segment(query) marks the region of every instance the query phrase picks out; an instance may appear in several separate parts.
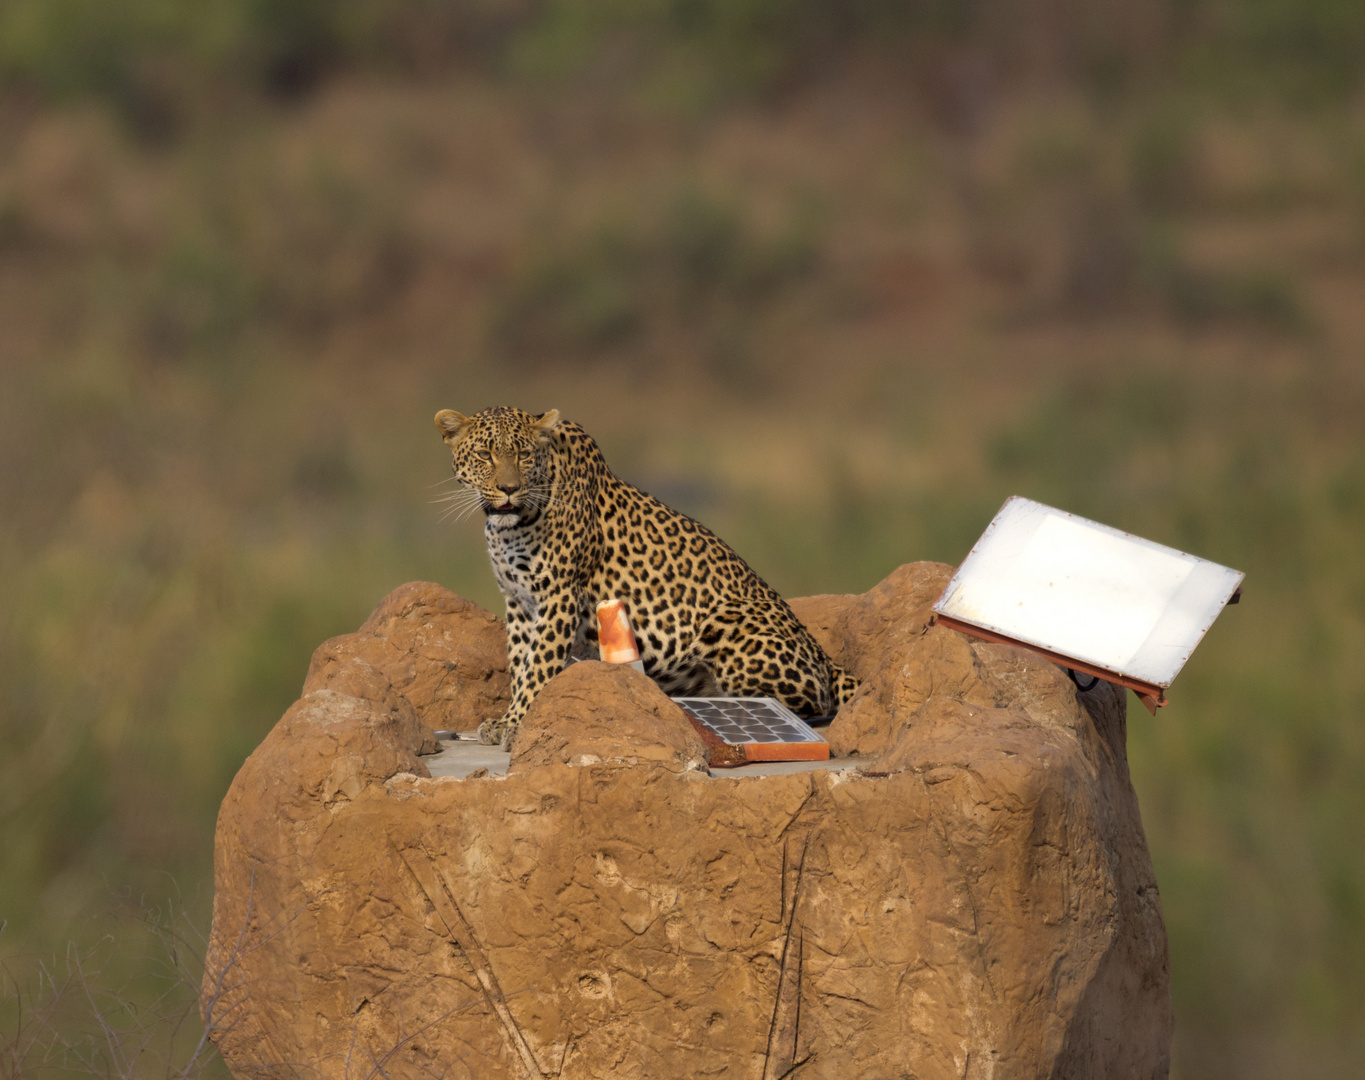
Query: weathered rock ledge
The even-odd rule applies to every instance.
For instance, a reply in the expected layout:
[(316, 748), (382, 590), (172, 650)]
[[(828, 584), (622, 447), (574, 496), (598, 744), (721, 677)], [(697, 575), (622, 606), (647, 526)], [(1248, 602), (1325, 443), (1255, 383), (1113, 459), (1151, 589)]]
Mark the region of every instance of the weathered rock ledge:
[(949, 568), (911, 563), (862, 596), (815, 596), (792, 604), (826, 647), (865, 681), (827, 731), (836, 752), (866, 759), (860, 769), (754, 777), (706, 769), (703, 746), (678, 709), (644, 676), (594, 661), (573, 666), (547, 686), (525, 722), (506, 777), (430, 778), (420, 756), (434, 745), (430, 725), (467, 730), (501, 709), (507, 693), (505, 648), (497, 619), (437, 586), (414, 582), (388, 596), (360, 631), (320, 646), (301, 697), (240, 770), (223, 804), (217, 828), (214, 920), (202, 1004), (216, 1044), (237, 1077), (639, 1077), (850, 1078), (1166, 1077), (1171, 1030), (1166, 935), (1125, 754), (1125, 697), (1107, 683), (1081, 695), (1062, 671), (1029, 654), (923, 626)]

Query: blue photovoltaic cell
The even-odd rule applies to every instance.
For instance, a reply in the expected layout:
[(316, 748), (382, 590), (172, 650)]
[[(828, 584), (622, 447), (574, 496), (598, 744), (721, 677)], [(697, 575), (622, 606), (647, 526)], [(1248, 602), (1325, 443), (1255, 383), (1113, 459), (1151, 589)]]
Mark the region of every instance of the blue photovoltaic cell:
[(725, 698), (679, 697), (674, 699), (723, 740), (729, 744), (825, 742), (822, 736), (778, 701), (771, 698)]

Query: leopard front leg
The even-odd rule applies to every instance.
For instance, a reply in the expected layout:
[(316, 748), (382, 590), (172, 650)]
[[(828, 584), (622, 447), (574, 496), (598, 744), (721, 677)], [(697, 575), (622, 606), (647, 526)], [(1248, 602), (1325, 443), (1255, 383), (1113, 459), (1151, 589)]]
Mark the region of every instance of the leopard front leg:
[(485, 721), (479, 728), (479, 741), (486, 744), (499, 744), (504, 750), (509, 749), (517, 728), (531, 703), (544, 685), (565, 666), (578, 628), (580, 601), (572, 592), (564, 591), (553, 596), (539, 606), (533, 621), (519, 604), (517, 610), (520, 616), (514, 630), (513, 599), (508, 601), (509, 668), (512, 696), (508, 711), (501, 717)]
[[(519, 683), (524, 677), (534, 632), (534, 619), (523, 603), (511, 594), (505, 596), (508, 663), (512, 694), (515, 702)], [(478, 728), (477, 735), (479, 743), (489, 745), (501, 745), (515, 726), (510, 709), (503, 716), (485, 719)]]

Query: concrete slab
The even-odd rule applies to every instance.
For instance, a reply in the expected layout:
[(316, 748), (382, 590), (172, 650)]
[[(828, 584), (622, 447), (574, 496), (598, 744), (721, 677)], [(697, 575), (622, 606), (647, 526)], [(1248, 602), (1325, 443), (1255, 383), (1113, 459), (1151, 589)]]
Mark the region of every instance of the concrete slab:
[(454, 777), (461, 778), (480, 768), (486, 768), (492, 775), (504, 775), (507, 771), (511, 755), (496, 747), (465, 740), (441, 740), (441, 752), (421, 757), (433, 777)]
[[(507, 771), (511, 755), (496, 748), (465, 740), (442, 740), (440, 752), (421, 758), (433, 777), (450, 777), (463, 778), (478, 769), (486, 768), (491, 775), (504, 775)], [(738, 778), (815, 771), (820, 769), (839, 770), (855, 768), (866, 759), (843, 758), (824, 761), (761, 762), (732, 768), (718, 768), (711, 770), (714, 778)]]

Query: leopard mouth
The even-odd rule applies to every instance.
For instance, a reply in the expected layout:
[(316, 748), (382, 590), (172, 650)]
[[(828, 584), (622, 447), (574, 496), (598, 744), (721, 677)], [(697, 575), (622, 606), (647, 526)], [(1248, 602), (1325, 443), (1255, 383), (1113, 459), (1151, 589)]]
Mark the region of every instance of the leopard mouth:
[(485, 502), (484, 511), (487, 516), (508, 515), (514, 515), (519, 513), (520, 507), (509, 501), (495, 507), (492, 503)]

